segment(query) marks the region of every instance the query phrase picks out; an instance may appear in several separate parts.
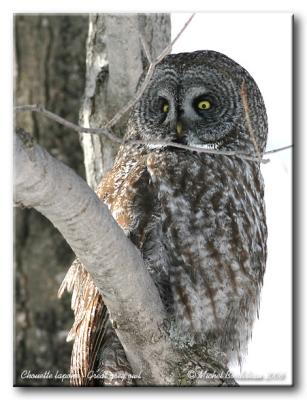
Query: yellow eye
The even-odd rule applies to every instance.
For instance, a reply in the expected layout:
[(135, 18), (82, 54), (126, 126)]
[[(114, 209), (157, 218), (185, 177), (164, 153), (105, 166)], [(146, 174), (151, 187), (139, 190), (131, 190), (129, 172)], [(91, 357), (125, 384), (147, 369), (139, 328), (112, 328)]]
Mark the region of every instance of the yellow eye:
[(168, 113), (169, 109), (169, 104), (168, 103), (164, 103), (162, 109), (163, 113)]
[(200, 101), (197, 105), (198, 108), (202, 110), (206, 110), (210, 108), (211, 106), (211, 104), (209, 100), (204, 100)]

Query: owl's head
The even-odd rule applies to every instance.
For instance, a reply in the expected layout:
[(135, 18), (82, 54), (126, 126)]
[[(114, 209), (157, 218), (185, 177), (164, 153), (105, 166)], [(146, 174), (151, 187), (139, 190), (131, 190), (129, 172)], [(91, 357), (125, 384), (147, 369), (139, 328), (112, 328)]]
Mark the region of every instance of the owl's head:
[[(264, 103), (260, 92), (254, 80), (246, 70), (225, 55), (212, 51), (196, 51), (198, 52), (174, 54), (169, 55), (157, 66), (149, 84), (142, 96), (132, 110), (129, 122), (130, 137), (146, 140), (162, 140), (173, 141), (189, 145), (242, 151), (254, 155), (255, 149), (248, 125), (252, 126), (259, 150), (263, 152), (265, 147), (267, 134), (267, 119)], [(247, 100), (245, 107), (243, 96)], [(249, 115), (246, 117), (246, 109)]]

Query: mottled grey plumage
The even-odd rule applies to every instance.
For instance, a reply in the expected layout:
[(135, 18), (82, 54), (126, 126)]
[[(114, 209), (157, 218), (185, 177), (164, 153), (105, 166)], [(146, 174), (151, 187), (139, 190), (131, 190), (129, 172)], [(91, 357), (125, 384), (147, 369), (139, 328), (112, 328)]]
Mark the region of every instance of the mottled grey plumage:
[[(170, 334), (175, 343), (205, 343), (225, 353), (229, 361), (240, 360), (246, 351), (254, 320), (257, 314), (266, 258), (266, 229), (262, 179), (259, 162), (220, 154), (198, 153), (171, 147), (140, 145), (136, 146), (122, 146), (112, 169), (103, 180), (97, 191), (102, 200), (108, 205), (115, 219), (142, 253), (145, 264), (157, 286), (168, 313), (171, 324)], [(169, 55), (158, 65), (148, 87), (131, 112), (126, 137), (132, 139), (173, 141), (189, 145), (226, 150), (234, 150), (257, 158), (265, 149), (267, 133), (267, 120), (264, 104), (258, 88), (251, 76), (240, 66), (224, 55), (211, 51)], [(106, 355), (106, 335), (100, 335), (99, 347), (104, 346), (104, 353), (96, 349), (91, 357), (99, 361), (102, 371), (110, 361)], [(81, 298), (85, 297), (85, 289), (75, 284), (74, 290)], [(113, 352), (112, 365), (116, 367), (116, 353)], [(98, 303), (100, 312), (103, 301), (100, 295)], [(129, 369), (128, 362), (123, 369), (123, 361), (119, 370)], [(113, 349), (109, 334), (108, 347)], [(104, 322), (97, 332), (106, 328)], [(94, 335), (88, 340), (96, 343)], [(68, 278), (63, 287), (72, 282)], [(85, 323), (87, 330), (94, 327)], [(90, 309), (82, 309), (85, 315)]]

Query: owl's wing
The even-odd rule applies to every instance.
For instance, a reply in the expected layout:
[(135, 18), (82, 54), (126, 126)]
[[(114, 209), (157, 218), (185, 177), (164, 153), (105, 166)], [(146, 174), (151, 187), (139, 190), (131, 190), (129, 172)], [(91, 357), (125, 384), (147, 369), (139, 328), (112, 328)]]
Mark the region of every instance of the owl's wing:
[(61, 297), (64, 291), (72, 292), (71, 306), (74, 313), (75, 319), (72, 327), (67, 337), (67, 341), (74, 340), (71, 359), (71, 367), (70, 371), (71, 377), (71, 383), (76, 386), (86, 386), (89, 381), (89, 374), (93, 369), (97, 354), (97, 346), (103, 339), (108, 318), (108, 313), (103, 301), (102, 297), (85, 268), (79, 260), (75, 259), (64, 279), (57, 295)]
[[(86, 269), (77, 258), (71, 266), (59, 290), (59, 298), (65, 290), (72, 292), (72, 307), (75, 317), (74, 323), (67, 337), (67, 341), (74, 340), (71, 361), (71, 384), (78, 386), (83, 386), (95, 384), (129, 385), (134, 383), (128, 375), (132, 373), (124, 351), (111, 324), (107, 308), (104, 303), (102, 295), (96, 287)], [(117, 222), (128, 235), (133, 235), (134, 243), (140, 246), (146, 229), (148, 214), (145, 209), (150, 203), (149, 175), (146, 168), (144, 159), (141, 158), (127, 166), (127, 162), (123, 161), (115, 164), (113, 168), (102, 181), (96, 191), (100, 199), (107, 204), (113, 216)], [(117, 373), (120, 376), (127, 376), (127, 378), (118, 380), (107, 378)], [(103, 377), (90, 380), (92, 372)], [(136, 213), (139, 217), (135, 218)]]

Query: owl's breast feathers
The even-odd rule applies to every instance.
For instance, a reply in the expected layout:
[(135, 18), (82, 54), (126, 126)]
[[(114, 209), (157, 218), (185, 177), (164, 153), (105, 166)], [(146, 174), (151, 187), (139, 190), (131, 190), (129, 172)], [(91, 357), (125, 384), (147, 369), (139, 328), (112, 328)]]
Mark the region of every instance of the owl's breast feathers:
[(166, 308), (174, 320), (175, 334), (184, 340), (192, 336), (205, 339), (208, 335), (216, 337), (227, 354), (239, 348), (244, 352), (259, 305), (259, 295), (265, 268), (266, 254), (266, 229), (262, 179), (258, 164), (238, 158), (205, 154), (197, 154), (169, 149), (161, 149), (147, 153), (135, 153), (123, 152), (108, 178), (103, 183), (102, 198), (108, 205), (114, 217), (137, 247), (141, 250), (145, 264), (154, 279)]
[[(212, 337), (230, 358), (240, 347), (244, 351), (257, 310), (266, 257), (266, 230), (263, 197), (263, 185), (258, 165), (238, 158), (214, 155), (203, 155), (165, 149), (147, 153), (143, 151), (133, 153), (126, 148), (120, 152), (114, 166), (98, 187), (97, 194), (108, 206), (114, 218), (143, 254), (144, 262), (157, 286), (166, 308), (175, 325), (174, 336), (204, 338)], [(87, 288), (81, 287), (75, 279), (67, 279), (61, 287), (74, 286), (74, 298), (80, 299), (75, 307), (74, 346), (85, 349), (94, 349), (87, 359), (87, 369), (92, 366), (100, 348), (106, 340), (106, 322), (94, 327), (91, 323), (90, 316), (96, 308), (101, 314), (105, 308), (102, 297), (98, 292), (94, 294), (94, 300), (87, 309), (81, 304), (90, 304), (85, 301), (89, 294)], [(78, 344), (79, 331), (83, 332), (83, 342)], [(87, 277), (87, 272), (83, 267), (82, 274)]]
[(162, 237), (169, 262), (168, 269), (178, 336), (184, 337), (194, 331), (199, 336), (214, 336), (227, 354), (239, 348), (244, 352), (258, 308), (260, 290), (265, 269), (266, 253), (266, 230), (262, 179), (258, 164), (237, 158), (208, 154), (204, 155), (170, 151), (150, 154), (147, 160), (148, 170), (152, 179), (161, 212), (162, 228)]

